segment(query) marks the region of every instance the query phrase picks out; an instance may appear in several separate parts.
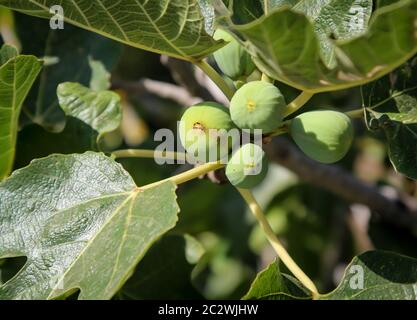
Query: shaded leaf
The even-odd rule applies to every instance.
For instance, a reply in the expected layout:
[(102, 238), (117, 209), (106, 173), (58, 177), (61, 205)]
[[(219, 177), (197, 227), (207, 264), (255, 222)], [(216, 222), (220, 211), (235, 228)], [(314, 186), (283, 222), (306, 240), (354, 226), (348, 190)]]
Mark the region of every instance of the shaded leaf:
[(18, 170), (7, 180), (0, 185), (0, 258), (19, 256), (26, 256), (28, 260), (22, 270), (11, 280), (0, 286), (0, 299), (45, 299), (69, 294), (80, 288), (79, 299), (109, 299), (116, 293), (131, 274), (137, 264), (151, 245), (163, 234), (176, 224), (178, 209), (175, 192), (176, 186), (170, 182), (146, 189), (137, 188), (129, 174), (118, 164), (102, 154), (89, 152), (81, 155), (53, 155), (43, 159), (33, 161), (28, 167)]
[(389, 252), (379, 251), (371, 251), (355, 257), (347, 268), (341, 283), (335, 291), (321, 297), (323, 299), (385, 300), (417, 300), (417, 260), (412, 258)]
[(290, 276), (285, 274), (282, 274), (279, 268), (278, 261), (274, 261), (264, 270), (259, 273), (247, 293), (243, 298), (246, 300), (281, 300), (304, 299), (308, 299), (310, 298), (308, 290), (303, 287), (297, 280)]
[[(222, 45), (211, 38), (204, 30), (205, 23), (197, 0), (120, 0), (116, 6), (113, 0), (69, 0), (59, 2), (64, 11), (66, 22), (70, 23), (134, 47), (187, 60), (198, 60), (213, 52)], [(0, 5), (28, 14), (50, 19), (49, 8), (56, 4), (56, 0), (34, 0), (28, 1), (0, 0)]]
[(417, 179), (417, 56), (390, 74), (374, 82), (362, 87), (362, 95), (363, 105), (367, 113), (368, 126), (373, 129), (382, 128), (386, 135), (388, 141), (389, 157), (395, 169), (413, 179)]
[(33, 124), (26, 126), (19, 132), (14, 169), (25, 167), (34, 159), (46, 157), (51, 154), (60, 154), (83, 153), (87, 151), (98, 151), (97, 143), (98, 133), (91, 126), (80, 120), (72, 117), (67, 117), (67, 119), (64, 130), (58, 133), (51, 132), (46, 130), (41, 125)]
[(15, 155), (16, 143), (18, 127), (18, 121), (22, 105), (29, 91), (41, 69), (42, 64), (35, 56), (16, 56), (10, 59), (16, 52), (8, 46), (2, 48), (1, 54), (2, 60), (7, 60), (7, 62), (0, 66), (0, 181), (10, 174), (12, 169)]
[(58, 85), (63, 82), (77, 82), (87, 86), (91, 83), (92, 71), (89, 60), (100, 61), (107, 70), (111, 70), (117, 62), (122, 52), (123, 46), (111, 40), (88, 31), (66, 24), (64, 30), (54, 30), (50, 28), (49, 21), (21, 14), (16, 14), (16, 22), (19, 36), (22, 42), (23, 52), (33, 54), (39, 57), (44, 57), (47, 63), (44, 67), (38, 80), (33, 87), (24, 105), (26, 117), (20, 120), (23, 125), (35, 122), (52, 131), (62, 131), (65, 121), (65, 115), (59, 106), (56, 93)]
[(232, 17), (233, 21), (237, 24), (242, 24), (251, 22), (261, 17), (264, 13), (263, 0), (230, 0), (228, 5), (229, 9), (232, 13)]
[(417, 57), (415, 57), (388, 75), (376, 81), (361, 87), (363, 105), (368, 111), (372, 113), (373, 117), (378, 118), (385, 114), (392, 120), (406, 124), (417, 123)]
[(122, 294), (129, 299), (193, 299), (202, 298), (201, 294), (196, 290), (192, 284), (191, 279), (192, 272), (196, 264), (204, 253), (204, 250), (196, 239), (190, 236), (170, 235), (163, 238), (151, 248), (142, 261), (131, 278), (127, 282), (122, 290)]

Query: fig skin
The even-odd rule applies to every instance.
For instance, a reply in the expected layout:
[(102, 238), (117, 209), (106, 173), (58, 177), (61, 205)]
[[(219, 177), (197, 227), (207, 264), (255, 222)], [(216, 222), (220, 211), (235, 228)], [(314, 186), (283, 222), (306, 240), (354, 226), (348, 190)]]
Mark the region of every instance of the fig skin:
[(255, 69), (255, 65), (252, 60), (250, 55), (246, 52), (241, 44), (231, 35), (225, 31), (220, 29), (217, 29), (213, 37), (216, 40), (223, 40), (228, 43), (223, 47), (216, 51), (213, 55), (216, 62), (218, 66), (224, 74), (233, 80), (237, 81), (238, 80), (247, 77), (253, 73)]
[(268, 162), (265, 153), (261, 147), (255, 144), (249, 143), (244, 145), (235, 152), (230, 159), (226, 167), (226, 175), (231, 184), (238, 188), (246, 189), (250, 189), (260, 184), (266, 176), (268, 171)]
[[(181, 119), (180, 126), (180, 139), (182, 144), (186, 151), (192, 154), (201, 164), (210, 161), (215, 161), (219, 160), (221, 147), (219, 141), (219, 137), (225, 134), (218, 130), (224, 129), (228, 131), (234, 128), (233, 122), (232, 122), (227, 108), (219, 104), (212, 102), (205, 102), (189, 107), (184, 113)], [(197, 139), (199, 139), (198, 148), (202, 149), (191, 150)], [(199, 154), (198, 150), (205, 150), (205, 154)], [(209, 158), (213, 156), (214, 152), (217, 152), (217, 158)], [(224, 151), (226, 155), (230, 147), (231, 146), (227, 145), (228, 149)]]
[(231, 101), (230, 110), (232, 120), (240, 129), (262, 129), (264, 134), (270, 133), (277, 129), (282, 123), (284, 111), (286, 107), (285, 98), (277, 87), (270, 83), (262, 81), (253, 81), (244, 85), (236, 92)]
[(353, 126), (349, 117), (343, 113), (335, 111), (326, 110), (324, 111), (315, 111), (303, 113), (292, 120), (290, 126), (290, 134), (297, 145), (307, 156), (319, 162), (328, 164), (337, 162), (343, 158), (347, 153), (352, 145), (354, 134)]

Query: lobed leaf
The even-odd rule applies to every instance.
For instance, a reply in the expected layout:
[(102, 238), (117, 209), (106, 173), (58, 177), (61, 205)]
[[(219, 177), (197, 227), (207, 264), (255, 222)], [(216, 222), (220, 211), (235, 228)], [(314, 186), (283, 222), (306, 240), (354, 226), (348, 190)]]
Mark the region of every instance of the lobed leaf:
[(138, 188), (129, 175), (120, 165), (102, 154), (88, 152), (80, 155), (53, 155), (43, 159), (33, 161), (28, 167), (18, 170), (7, 180), (0, 184), (0, 258), (22, 256), (27, 256), (27, 263), (17, 275), (0, 287), (0, 299), (49, 299), (69, 294), (80, 288), (79, 299), (109, 299), (117, 292), (132, 273), (136, 265), (153, 243), (163, 234), (176, 225), (178, 209), (175, 192), (176, 186), (170, 181), (151, 188)]
[(364, 33), (367, 29), (372, 12), (373, 4), (373, 0), (347, 0), (343, 1), (335, 0), (313, 0), (271, 1), (270, 5), (270, 9), (284, 5), (290, 6), (296, 12), (304, 13), (312, 22), (319, 42), (322, 58), (326, 66), (331, 69), (337, 66), (334, 40), (350, 40)]
[[(214, 41), (205, 31), (205, 22), (200, 10), (198, 0), (121, 0), (116, 3), (112, 0), (63, 0), (59, 2), (63, 9), (66, 22), (86, 29), (134, 47), (191, 61), (200, 60), (222, 46), (221, 42)], [(50, 8), (58, 3), (54, 0), (0, 0), (0, 5), (31, 15), (46, 18), (51, 18)]]
[[(253, 56), (259, 68), (272, 77), (297, 88), (315, 93), (348, 88), (370, 82), (388, 73), (412, 57), (417, 51), (417, 2), (412, 0), (402, 0), (378, 10), (373, 16), (367, 32), (349, 40), (341, 40), (334, 42), (335, 63), (330, 63), (322, 54), (324, 42), (317, 34), (314, 26), (308, 17), (303, 13), (297, 12), (286, 7), (274, 10), (267, 16), (245, 25), (235, 25), (229, 21), (228, 28), (239, 34), (246, 42), (246, 46)], [(351, 33), (355, 29), (351, 23), (346, 23), (345, 28), (330, 26), (331, 31), (344, 35)], [(342, 26), (343, 18), (338, 19), (333, 15), (332, 19), (339, 20), (337, 25)], [(366, 23), (359, 23), (358, 33)], [(384, 50), (388, 45), (391, 50)], [(323, 25), (329, 22), (323, 21)], [(330, 31), (326, 29), (326, 35)]]

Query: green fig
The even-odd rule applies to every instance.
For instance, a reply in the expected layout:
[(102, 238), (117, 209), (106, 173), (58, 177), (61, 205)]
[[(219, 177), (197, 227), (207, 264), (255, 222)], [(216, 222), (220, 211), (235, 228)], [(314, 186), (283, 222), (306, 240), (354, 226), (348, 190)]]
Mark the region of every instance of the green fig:
[(249, 143), (244, 145), (233, 154), (226, 167), (226, 175), (233, 186), (244, 189), (249, 189), (255, 187), (263, 181), (268, 171), (268, 164), (265, 153), (261, 147), (255, 144)]
[(333, 163), (339, 161), (346, 155), (350, 148), (353, 140), (354, 132), (350, 118), (343, 113), (334, 111), (313, 111), (301, 114), (292, 120), (290, 126), (290, 134), (295, 142), (306, 155), (315, 160), (322, 163)]
[(243, 47), (235, 38), (225, 31), (220, 29), (217, 29), (213, 36), (215, 40), (223, 40), (228, 43), (223, 47), (214, 53), (214, 58), (218, 66), (224, 74), (234, 80), (238, 80), (246, 77), (253, 73), (255, 69), (255, 66), (250, 56)]
[(221, 155), (226, 156), (230, 147), (228, 133), (234, 126), (227, 109), (222, 105), (212, 102), (204, 102), (188, 108), (183, 115), (180, 122), (180, 139), (182, 144), (186, 151), (195, 157), (198, 162), (218, 161)]
[(286, 104), (285, 100), (279, 89), (270, 83), (262, 81), (253, 81), (244, 85), (236, 92), (231, 101), (230, 110), (232, 120), (240, 129), (259, 129), (263, 130), (263, 133), (269, 133), (275, 130), (281, 125)]

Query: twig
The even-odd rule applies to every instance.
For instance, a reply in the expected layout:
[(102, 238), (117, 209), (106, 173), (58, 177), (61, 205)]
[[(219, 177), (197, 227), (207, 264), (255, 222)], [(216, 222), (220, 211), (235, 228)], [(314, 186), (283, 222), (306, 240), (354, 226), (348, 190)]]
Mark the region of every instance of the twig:
[(173, 78), (180, 86), (188, 91), (191, 96), (201, 97), (202, 100), (213, 100), (212, 94), (204, 87), (200, 85), (196, 78), (194, 71), (194, 66), (188, 62), (176, 59), (166, 56), (161, 56), (161, 63), (169, 69)]
[(162, 56), (161, 59), (162, 64), (166, 66), (171, 72), (172, 76), (177, 83), (188, 91), (191, 95), (201, 97), (202, 100), (207, 101), (216, 101), (226, 106), (230, 105), (227, 98), (211, 79), (202, 71), (198, 68), (196, 68), (191, 64), (187, 62), (175, 59), (170, 57)]
[(380, 190), (374, 186), (365, 183), (356, 178), (348, 172), (336, 165), (326, 165), (318, 163), (308, 158), (285, 138), (277, 138), (270, 144), (266, 146), (268, 152), (271, 159), (289, 169), (295, 173), (303, 180), (335, 194), (350, 203), (359, 203), (367, 206), (382, 219), (392, 224), (413, 230), (417, 228), (417, 201), (404, 196), (404, 199), (391, 199), (382, 194)]
[(138, 95), (151, 94), (157, 96), (161, 98), (168, 99), (172, 100), (183, 106), (190, 106), (197, 103), (202, 101), (201, 98), (196, 97), (191, 95), (187, 90), (180, 86), (160, 81), (153, 80), (149, 79), (143, 79), (139, 81), (128, 81), (116, 78), (112, 80), (113, 87), (116, 89), (120, 88), (124, 90), (129, 94)]

